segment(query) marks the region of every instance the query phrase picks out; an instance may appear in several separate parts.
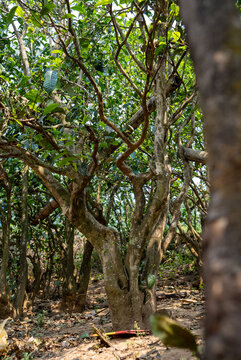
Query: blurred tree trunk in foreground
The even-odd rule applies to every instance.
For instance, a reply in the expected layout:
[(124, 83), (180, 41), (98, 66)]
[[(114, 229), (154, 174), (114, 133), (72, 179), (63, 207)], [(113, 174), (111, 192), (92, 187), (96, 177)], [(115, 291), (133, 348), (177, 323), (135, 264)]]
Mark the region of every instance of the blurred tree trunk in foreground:
[(241, 25), (240, 16), (235, 8), (234, 1), (228, 0), (219, 1), (213, 0), (202, 1), (198, 0), (185, 0), (182, 7), (184, 19), (186, 24), (199, 87), (202, 107), (205, 117), (206, 136), (208, 144), (211, 189), (211, 201), (205, 233), (204, 258), (204, 272), (206, 283), (207, 306), (206, 327), (206, 348), (203, 359), (240, 359), (241, 353), (240, 335), (241, 331), (241, 193), (241, 62)]

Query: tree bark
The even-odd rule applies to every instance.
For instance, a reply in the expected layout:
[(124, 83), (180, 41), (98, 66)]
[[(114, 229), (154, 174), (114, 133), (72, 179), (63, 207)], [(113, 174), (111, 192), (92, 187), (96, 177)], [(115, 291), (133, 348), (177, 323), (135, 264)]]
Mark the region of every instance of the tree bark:
[(2, 227), (2, 255), (0, 271), (0, 318), (5, 318), (9, 315), (11, 315), (12, 307), (10, 301), (10, 292), (7, 280), (7, 273), (9, 252), (10, 236), (11, 211), (11, 185), (8, 179), (7, 175), (2, 166), (0, 166), (0, 182), (6, 192), (6, 199), (7, 207), (5, 212), (0, 206), (0, 215)]
[(42, 273), (40, 259), (38, 254), (34, 254), (34, 256), (32, 256), (28, 255), (32, 264), (33, 268), (33, 272), (34, 280), (32, 284), (31, 285), (31, 306), (33, 306), (35, 298), (39, 292), (40, 291), (41, 281), (41, 277)]
[(83, 257), (79, 273), (79, 277), (77, 281), (77, 294), (78, 300), (77, 302), (79, 311), (83, 311), (86, 305), (87, 292), (88, 288), (91, 270), (91, 260), (93, 249), (93, 247), (91, 243), (87, 240), (86, 241), (84, 246)]
[(29, 169), (28, 165), (25, 165), (23, 171), (22, 197), (22, 235), (20, 249), (20, 262), (19, 275), (17, 291), (16, 298), (15, 302), (14, 317), (18, 318), (22, 316), (23, 314), (24, 301), (26, 294), (26, 288), (28, 277), (28, 266), (26, 256), (27, 251), (28, 231), (28, 211), (27, 207), (28, 185), (28, 169)]
[(241, 223), (241, 117), (241, 28), (240, 15), (235, 8), (234, 1), (228, 0), (219, 1), (215, 0), (182, 0), (182, 6), (184, 19), (187, 25), (188, 35), (195, 67), (200, 92), (201, 104), (205, 117), (205, 128), (208, 147), (211, 189), (211, 201), (204, 238), (204, 271), (206, 286), (207, 308), (205, 329), (206, 333), (206, 347), (204, 355), (205, 360), (219, 360), (240, 359), (241, 349), (240, 335), (241, 329)]
[(189, 148), (184, 148), (183, 151), (185, 159), (189, 161), (192, 161), (204, 164), (206, 164), (208, 159), (208, 153), (206, 151), (202, 151), (196, 150)]
[(74, 273), (74, 260), (73, 255), (74, 233), (74, 228), (66, 218), (66, 235), (67, 245), (63, 263), (63, 279), (64, 277), (62, 296), (61, 308), (65, 311), (72, 312), (81, 312), (85, 309), (86, 303), (87, 292), (89, 283), (91, 268), (91, 258), (93, 247), (88, 240), (85, 242), (82, 261), (78, 279), (75, 278)]
[(62, 296), (61, 307), (64, 311), (68, 311), (70, 312), (75, 311), (76, 303), (76, 282), (74, 276), (74, 264), (73, 253), (74, 233), (74, 229), (67, 219), (65, 219), (65, 227), (66, 247), (63, 262), (63, 269), (62, 267), (63, 275), (63, 279)]
[(59, 207), (59, 204), (55, 201), (57, 200), (51, 199), (34, 217), (31, 221), (31, 224), (35, 226), (36, 225), (42, 220), (43, 220), (50, 215), (53, 211)]

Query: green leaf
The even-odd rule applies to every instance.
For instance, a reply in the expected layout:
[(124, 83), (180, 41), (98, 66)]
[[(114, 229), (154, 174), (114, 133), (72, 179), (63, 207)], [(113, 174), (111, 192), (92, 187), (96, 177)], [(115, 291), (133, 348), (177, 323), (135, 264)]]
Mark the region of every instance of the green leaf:
[(177, 42), (180, 38), (181, 37), (181, 33), (179, 31), (175, 31), (169, 30), (168, 32), (168, 36), (169, 40), (174, 41), (172, 42)]
[(74, 88), (74, 87), (70, 85), (66, 85), (64, 88), (64, 89), (68, 94), (70, 97), (73, 97), (75, 93)]
[(101, 148), (108, 148), (108, 144), (105, 142), (101, 142), (100, 145)]
[(42, 7), (42, 9), (40, 13), (41, 16), (44, 16), (48, 14), (55, 8), (55, 4), (52, 2), (50, 2), (48, 3)]
[(79, 39), (80, 46), (84, 48), (88, 48), (90, 44), (90, 40), (87, 38), (82, 37), (82, 38)]
[(69, 18), (74, 18), (75, 16), (76, 15), (72, 14), (69, 13), (64, 15), (63, 14), (62, 19)]
[(16, 122), (23, 127), (23, 125), (18, 119), (14, 117), (15, 118), (13, 118), (15, 122)]
[(128, 5), (131, 4), (133, 0), (120, 0), (120, 4)]
[(176, 42), (180, 39), (181, 35), (182, 34), (178, 31), (174, 31), (172, 34), (172, 35), (174, 42)]
[(53, 104), (49, 104), (45, 109), (44, 108), (43, 115), (46, 115), (50, 113), (57, 112), (65, 113), (64, 109), (60, 107), (58, 103), (51, 103)]
[(12, 24), (12, 21), (16, 12), (16, 11), (18, 7), (19, 6), (14, 6), (9, 12), (6, 18), (6, 23), (7, 27), (11, 22)]
[(101, 0), (97, 2), (95, 6), (97, 7), (102, 5), (106, 5), (112, 3), (112, 0)]
[(18, 84), (18, 87), (22, 87), (26, 85), (30, 78), (29, 76), (25, 76), (23, 75)]
[(63, 50), (52, 50), (51, 53), (54, 54), (62, 54), (63, 52)]
[(58, 160), (58, 165), (61, 166), (63, 166), (71, 164), (73, 162), (77, 161), (77, 158), (72, 156), (68, 156), (70, 157), (66, 157), (62, 159), (59, 161)]
[(57, 83), (58, 78), (58, 74), (57, 70), (47, 70), (44, 77), (45, 80), (44, 81), (43, 87), (46, 91), (46, 92), (50, 94), (55, 88), (55, 87)]
[(174, 3), (173, 2), (170, 6), (170, 15), (172, 16), (176, 16), (178, 15), (180, 11), (179, 6)]
[(156, 48), (155, 53), (155, 55), (163, 54), (166, 48), (166, 43), (162, 43)]
[(24, 10), (19, 6), (17, 6), (16, 13), (17, 16), (21, 18), (25, 17), (24, 16)]
[(59, 67), (62, 61), (61, 58), (58, 57), (58, 58), (53, 59), (52, 61), (53, 65), (56, 65), (54, 66)]
[(106, 125), (104, 122), (100, 121), (99, 122), (99, 126), (100, 126), (105, 129)]
[(147, 287), (150, 289), (152, 289), (155, 283), (156, 279), (155, 275), (153, 274), (148, 274), (147, 281)]
[(80, 12), (80, 13), (84, 13), (85, 10), (82, 4), (81, 3), (76, 5), (72, 7), (71, 6), (71, 10), (74, 10)]
[(41, 27), (41, 21), (42, 21), (40, 16), (38, 16), (40, 15), (34, 12), (32, 12), (32, 17), (31, 15), (30, 19), (33, 25), (39, 28)]
[(183, 327), (177, 322), (167, 316), (163, 315), (152, 315), (150, 319), (151, 327), (152, 327), (152, 331), (156, 336), (160, 338), (164, 345), (168, 347), (172, 347), (183, 348), (188, 349), (197, 353), (197, 345), (195, 337), (188, 329)]
[(39, 103), (37, 102), (42, 102), (42, 97), (39, 95), (37, 90), (30, 90), (29, 92), (25, 94), (25, 97), (32, 102)]

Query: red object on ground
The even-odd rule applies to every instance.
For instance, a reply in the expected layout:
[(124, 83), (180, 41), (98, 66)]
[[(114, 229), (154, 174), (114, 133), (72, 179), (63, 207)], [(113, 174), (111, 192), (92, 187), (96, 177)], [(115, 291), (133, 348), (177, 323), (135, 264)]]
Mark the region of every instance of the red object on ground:
[[(103, 336), (113, 336), (117, 337), (126, 336), (131, 336), (146, 335), (150, 334), (150, 330), (122, 330), (124, 331), (119, 331), (113, 332), (103, 333)], [(92, 337), (98, 337), (98, 334), (93, 334), (89, 335)]]

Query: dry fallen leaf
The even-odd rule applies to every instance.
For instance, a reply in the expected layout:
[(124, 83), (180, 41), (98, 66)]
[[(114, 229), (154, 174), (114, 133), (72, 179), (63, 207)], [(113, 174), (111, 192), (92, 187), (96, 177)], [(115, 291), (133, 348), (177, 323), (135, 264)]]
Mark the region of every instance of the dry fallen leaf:
[(4, 328), (4, 327), (6, 323), (10, 318), (5, 319), (1, 324), (0, 327), (0, 354), (4, 353), (7, 349), (8, 343), (7, 341), (8, 335), (5, 329)]

